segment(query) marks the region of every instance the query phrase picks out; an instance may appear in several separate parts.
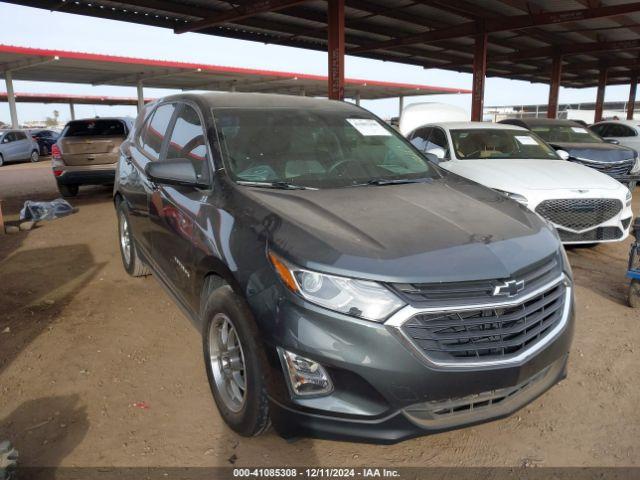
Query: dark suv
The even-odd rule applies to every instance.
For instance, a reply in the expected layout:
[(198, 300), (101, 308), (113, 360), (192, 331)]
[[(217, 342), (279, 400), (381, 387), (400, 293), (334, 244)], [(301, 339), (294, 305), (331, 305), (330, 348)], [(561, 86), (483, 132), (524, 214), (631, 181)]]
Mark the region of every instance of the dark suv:
[(173, 95), (145, 108), (121, 150), (114, 191), (122, 258), (126, 271), (137, 277), (152, 272), (202, 333), (206, 368), (213, 396), (226, 423), (240, 435), (257, 435), (271, 423), (286, 438), (301, 435), (364, 441), (391, 442), (506, 416), (536, 398), (565, 376), (573, 328), (573, 289), (570, 268), (557, 234), (539, 216), (499, 193), (444, 171), (429, 162), (395, 130), (365, 110), (347, 103), (288, 96), (234, 93)]

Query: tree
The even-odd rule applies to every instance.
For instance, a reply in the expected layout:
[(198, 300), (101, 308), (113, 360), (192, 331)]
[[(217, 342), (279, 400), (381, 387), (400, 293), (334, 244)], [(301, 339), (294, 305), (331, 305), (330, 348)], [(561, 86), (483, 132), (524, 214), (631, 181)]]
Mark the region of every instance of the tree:
[(54, 127), (58, 125), (59, 111), (54, 109), (53, 114), (53, 118), (51, 117), (46, 117), (45, 121), (45, 125), (48, 127)]

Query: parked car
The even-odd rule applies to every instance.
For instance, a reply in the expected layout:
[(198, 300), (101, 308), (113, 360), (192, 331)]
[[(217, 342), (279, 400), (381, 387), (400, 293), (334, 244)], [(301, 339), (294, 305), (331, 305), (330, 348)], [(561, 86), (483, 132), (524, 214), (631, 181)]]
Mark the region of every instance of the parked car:
[(640, 158), (634, 149), (606, 142), (601, 137), (574, 121), (549, 119), (529, 118), (525, 119), (504, 119), (500, 123), (520, 126), (531, 130), (553, 147), (557, 151), (567, 151), (569, 160), (595, 169), (612, 177), (628, 186), (632, 192), (635, 187), (637, 180), (640, 176)]
[(152, 272), (202, 333), (205, 364), (212, 395), (225, 422), (246, 437), (264, 432), (270, 420), (281, 435), (389, 442), (503, 417), (521, 408), (564, 377), (573, 328), (573, 288), (570, 268), (557, 234), (544, 220), (505, 196), (432, 165), (394, 129), (365, 110), (347, 103), (292, 96), (253, 94), (184, 94), (164, 98), (140, 113), (133, 132), (123, 144), (114, 189), (122, 261), (127, 272), (136, 277)]
[(601, 137), (608, 141), (612, 141), (640, 152), (640, 121), (634, 120), (607, 120), (592, 124), (589, 128)]
[(70, 121), (65, 127), (51, 150), (53, 171), (60, 193), (65, 197), (72, 197), (77, 195), (80, 185), (90, 185), (113, 184), (119, 155), (119, 148), (127, 136), (133, 124), (133, 119), (126, 117), (121, 118), (96, 118)]
[(59, 136), (59, 133), (52, 130), (46, 129), (35, 129), (28, 132), (34, 140), (38, 143), (39, 149), (39, 154), (42, 156), (46, 156), (50, 154), (52, 145), (55, 144)]
[(534, 133), (517, 126), (478, 122), (454, 122), (428, 125), (417, 129), (409, 135), (410, 141), (445, 169), (501, 192), (539, 214), (556, 227), (564, 244), (585, 244), (620, 241), (628, 236), (632, 216), (631, 205), (631, 194), (628, 188), (608, 176), (579, 164), (562, 160), (554, 150)]
[(0, 167), (6, 162), (21, 161), (28, 161), (35, 162), (39, 161), (38, 145), (25, 131), (10, 129), (8, 130), (0, 130)]

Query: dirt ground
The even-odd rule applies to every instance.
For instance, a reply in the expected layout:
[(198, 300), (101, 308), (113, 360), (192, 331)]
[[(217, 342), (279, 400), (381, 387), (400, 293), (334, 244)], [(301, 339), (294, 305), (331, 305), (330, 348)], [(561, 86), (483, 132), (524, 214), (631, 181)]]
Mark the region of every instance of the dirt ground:
[[(44, 466), (257, 466), (312, 465), (341, 466), (640, 466), (640, 368), (640, 313), (626, 307), (626, 265), (629, 242), (570, 250), (569, 255), (576, 279), (577, 326), (567, 379), (527, 407), (507, 419), (457, 431), (414, 439), (390, 447), (304, 439), (289, 444), (272, 432), (258, 438), (241, 438), (225, 427), (216, 410), (206, 381), (199, 335), (152, 277), (137, 280), (127, 276), (122, 268), (116, 241), (116, 222), (108, 188), (85, 188), (71, 203), (80, 209), (72, 216), (41, 224), (32, 231), (0, 237), (0, 439), (10, 439), (19, 451), (22, 464)], [(57, 194), (48, 162), (12, 165), (0, 168), (0, 198), (4, 199), (5, 220), (14, 220), (24, 199), (53, 199)], [(635, 211), (640, 210), (640, 192), (635, 199)]]

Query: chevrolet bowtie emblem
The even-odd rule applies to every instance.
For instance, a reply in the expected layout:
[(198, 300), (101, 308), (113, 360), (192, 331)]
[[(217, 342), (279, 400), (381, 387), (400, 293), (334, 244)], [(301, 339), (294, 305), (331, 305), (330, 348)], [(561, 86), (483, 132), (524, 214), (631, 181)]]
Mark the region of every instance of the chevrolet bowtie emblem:
[(524, 281), (519, 281), (511, 280), (495, 286), (493, 292), (493, 296), (513, 296), (515, 295), (524, 289)]

